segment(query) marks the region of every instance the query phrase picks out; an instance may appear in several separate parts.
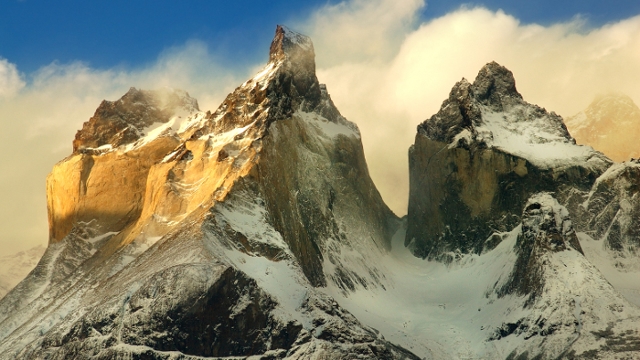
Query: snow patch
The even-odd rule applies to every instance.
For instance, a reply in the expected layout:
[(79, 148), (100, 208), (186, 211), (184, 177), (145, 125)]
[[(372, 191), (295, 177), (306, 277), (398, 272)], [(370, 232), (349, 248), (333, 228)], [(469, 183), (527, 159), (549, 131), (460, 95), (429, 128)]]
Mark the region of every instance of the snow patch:
[(565, 137), (562, 132), (557, 128), (558, 124), (547, 116), (538, 117), (530, 113), (534, 110), (524, 105), (517, 105), (504, 112), (495, 112), (485, 106), (481, 106), (482, 118), (482, 123), (474, 125), (477, 132), (477, 140), (484, 141), (487, 145), (521, 157), (542, 168), (566, 167), (575, 164), (582, 164), (599, 155), (594, 149), (588, 146), (577, 145)]
[(360, 132), (350, 124), (332, 122), (317, 113), (311, 112), (305, 112), (298, 110), (292, 115), (301, 119), (308, 124), (312, 125), (317, 130), (319, 135), (331, 139), (341, 135), (349, 137), (354, 137), (360, 140)]

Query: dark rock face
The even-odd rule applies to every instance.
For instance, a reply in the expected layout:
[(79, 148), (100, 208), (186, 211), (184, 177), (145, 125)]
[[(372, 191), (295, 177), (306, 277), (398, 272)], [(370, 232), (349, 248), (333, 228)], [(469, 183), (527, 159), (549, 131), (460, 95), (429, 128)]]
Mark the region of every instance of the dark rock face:
[(191, 112), (199, 111), (197, 101), (184, 92), (168, 89), (154, 91), (140, 90), (132, 87), (122, 98), (116, 101), (103, 101), (100, 105), (91, 119), (83, 124), (83, 128), (77, 132), (73, 144), (73, 152), (87, 148), (96, 148), (110, 143), (114, 147), (135, 142), (142, 136), (142, 130), (156, 122), (165, 123), (175, 114), (177, 109), (186, 109)]
[(526, 203), (522, 216), (522, 227), (516, 243), (516, 251), (518, 255), (513, 271), (508, 282), (497, 292), (501, 296), (512, 294), (528, 297), (526, 305), (533, 304), (539, 297), (544, 287), (545, 254), (549, 252), (576, 251), (584, 255), (571, 221), (568, 210), (562, 206), (549, 193), (540, 193), (532, 196)]
[(135, 292), (125, 298), (122, 304), (105, 304), (80, 318), (67, 332), (49, 334), (43, 341), (41, 353), (59, 356), (85, 352), (83, 343), (92, 342), (101, 343), (101, 347), (106, 348), (112, 343), (120, 342), (135, 346), (142, 346), (159, 351), (178, 351), (187, 355), (214, 357), (261, 354), (267, 351), (268, 344), (272, 344), (273, 348), (290, 348), (302, 328), (297, 324), (282, 324), (270, 314), (276, 304), (269, 296), (260, 290), (252, 279), (234, 269), (214, 264), (192, 264), (172, 267), (153, 275)]
[(590, 192), (583, 197), (584, 201), (575, 207), (575, 212), (579, 214), (580, 218), (579, 226), (580, 230), (589, 233), (594, 239), (604, 241), (605, 247), (624, 257), (629, 255), (636, 256), (637, 252), (640, 247), (640, 229), (637, 225), (636, 219), (640, 218), (640, 161), (632, 159), (632, 161), (616, 164), (609, 169), (602, 176), (597, 179)]
[(550, 150), (561, 157), (563, 152), (577, 149), (560, 117), (543, 109), (525, 102), (516, 90), (512, 72), (495, 63), (489, 63), (481, 70), (473, 84), (463, 80), (456, 84), (439, 112), (418, 126), (416, 139), (409, 152), (410, 180), (410, 192), (408, 216), (408, 227), (405, 244), (419, 257), (446, 260), (455, 252), (480, 253), (485, 247), (485, 242), (493, 232), (508, 231), (520, 222), (520, 207), (532, 194), (543, 191), (556, 192), (561, 202), (570, 196), (572, 189), (586, 191), (612, 162), (601, 154), (586, 149), (574, 158), (558, 161), (536, 158), (535, 147), (541, 147), (540, 153), (550, 152), (545, 147), (558, 145), (563, 149)]
[(478, 74), (472, 86), (472, 90), (477, 100), (482, 104), (492, 106), (495, 110), (500, 111), (504, 110), (506, 104), (516, 103), (523, 99), (516, 89), (516, 84), (515, 79), (511, 71), (495, 62), (491, 62), (482, 68)]

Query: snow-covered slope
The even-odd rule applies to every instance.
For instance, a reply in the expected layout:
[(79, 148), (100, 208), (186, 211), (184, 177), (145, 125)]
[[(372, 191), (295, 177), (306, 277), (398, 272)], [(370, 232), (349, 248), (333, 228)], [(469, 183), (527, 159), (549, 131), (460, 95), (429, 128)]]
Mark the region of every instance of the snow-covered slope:
[(578, 224), (580, 238), (587, 257), (624, 296), (635, 304), (640, 306), (640, 230), (636, 222), (640, 217), (640, 163), (636, 160), (615, 164), (597, 179), (590, 191), (583, 194), (575, 204), (575, 212), (580, 220)]
[(0, 298), (1, 298), (27, 276), (31, 270), (35, 267), (45, 250), (44, 246), (40, 245), (30, 249), (12, 254), (3, 255), (0, 259)]
[(331, 286), (328, 291), (347, 309), (365, 323), (378, 329), (388, 339), (411, 350), (421, 357), (438, 359), (573, 358), (633, 358), (639, 350), (640, 338), (637, 325), (640, 320), (640, 310), (623, 298), (582, 254), (566, 209), (547, 193), (533, 195), (526, 205), (522, 223), (509, 232), (499, 234), (502, 240), (495, 248), (482, 254), (461, 254), (448, 264), (416, 258), (403, 246), (404, 230), (399, 230), (394, 239), (391, 255), (378, 260), (385, 266), (388, 283), (386, 289), (358, 289), (346, 297)]
[(73, 153), (55, 166), (47, 181), (50, 239), (48, 248), (35, 269), (0, 302), (0, 359), (67, 358), (124, 359), (554, 359), (632, 358), (640, 352), (640, 311), (614, 288), (629, 281), (614, 281), (610, 255), (601, 253), (596, 244), (633, 244), (633, 237), (587, 239), (587, 228), (603, 219), (630, 226), (635, 202), (634, 164), (608, 169), (612, 162), (591, 148), (576, 146), (558, 116), (522, 100), (510, 71), (492, 62), (482, 69), (474, 83), (458, 82), (438, 114), (419, 126), (411, 157), (412, 191), (408, 219), (400, 220), (387, 208), (369, 177), (358, 128), (339, 114), (325, 86), (316, 79), (313, 45), (308, 37), (278, 26), (266, 67), (233, 91), (214, 112), (199, 112), (195, 101), (182, 91), (152, 92), (132, 89), (119, 101), (102, 103), (94, 116), (75, 137)]

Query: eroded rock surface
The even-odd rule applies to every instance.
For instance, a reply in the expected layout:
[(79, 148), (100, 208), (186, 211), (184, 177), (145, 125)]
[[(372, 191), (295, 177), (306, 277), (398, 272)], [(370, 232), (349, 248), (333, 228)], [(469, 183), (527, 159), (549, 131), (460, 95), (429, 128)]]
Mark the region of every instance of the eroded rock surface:
[(494, 330), (488, 340), (492, 342), (503, 341), (510, 337), (523, 338), (525, 342), (509, 353), (508, 359), (523, 358), (594, 359), (633, 358), (640, 349), (640, 335), (635, 324), (640, 318), (640, 310), (625, 299), (585, 257), (567, 209), (548, 193), (533, 194), (524, 207), (521, 224), (514, 230), (517, 237), (513, 249), (517, 257), (510, 275), (504, 280), (499, 280), (494, 287), (497, 297), (510, 303), (509, 308), (502, 317), (502, 324)]
[(117, 147), (121, 145), (130, 144), (144, 136), (147, 129), (156, 123), (166, 123), (173, 117), (182, 114), (189, 114), (199, 111), (198, 102), (182, 90), (166, 89), (152, 91), (146, 90), (140, 90), (132, 87), (123, 97), (116, 101), (103, 101), (100, 105), (91, 119), (83, 124), (83, 128), (77, 132), (73, 144), (73, 152), (83, 151), (108, 146)]

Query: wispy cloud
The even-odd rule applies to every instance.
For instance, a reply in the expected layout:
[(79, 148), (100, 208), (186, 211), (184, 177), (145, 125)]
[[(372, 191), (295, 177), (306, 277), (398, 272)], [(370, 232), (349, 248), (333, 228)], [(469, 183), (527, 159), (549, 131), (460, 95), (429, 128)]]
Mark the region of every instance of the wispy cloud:
[(15, 65), (7, 61), (6, 59), (0, 58), (0, 99), (11, 97), (17, 94), (25, 85), (25, 83), (19, 73)]

